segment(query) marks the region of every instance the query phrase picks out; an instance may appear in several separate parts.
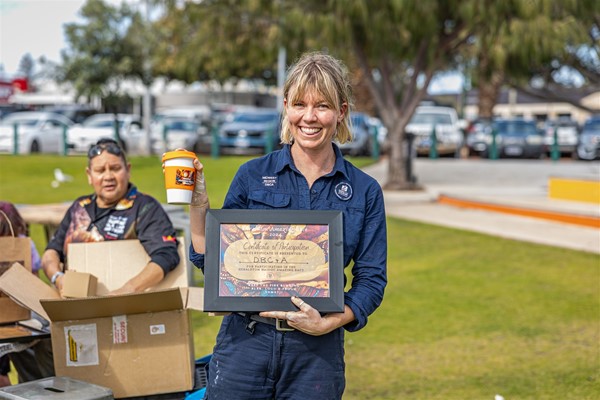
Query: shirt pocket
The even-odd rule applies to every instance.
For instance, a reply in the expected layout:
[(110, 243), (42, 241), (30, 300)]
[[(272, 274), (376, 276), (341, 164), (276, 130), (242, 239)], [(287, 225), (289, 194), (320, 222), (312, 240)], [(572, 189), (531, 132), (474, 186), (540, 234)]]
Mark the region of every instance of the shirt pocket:
[(269, 209), (286, 208), (290, 206), (291, 201), (291, 197), (289, 194), (273, 192), (264, 190), (255, 190), (250, 192), (248, 197), (250, 209)]

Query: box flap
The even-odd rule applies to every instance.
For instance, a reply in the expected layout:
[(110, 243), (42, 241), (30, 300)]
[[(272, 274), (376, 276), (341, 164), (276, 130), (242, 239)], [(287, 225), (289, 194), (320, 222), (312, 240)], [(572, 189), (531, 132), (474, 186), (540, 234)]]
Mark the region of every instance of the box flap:
[(77, 320), (84, 319), (108, 317), (120, 315), (124, 315), (157, 312), (184, 309), (185, 307), (184, 301), (185, 295), (180, 288), (174, 288), (158, 291), (137, 293), (115, 296), (108, 296), (84, 298), (60, 299), (42, 300), (40, 301), (51, 321)]
[[(110, 291), (122, 287), (128, 280), (136, 275), (146, 266), (150, 258), (137, 238), (136, 240), (123, 240), (83, 243), (69, 243), (68, 248), (68, 269), (91, 274), (98, 278), (97, 287), (97, 295), (105, 295)], [(148, 290), (160, 290), (170, 288), (188, 286), (188, 264), (182, 238), (178, 238), (179, 242), (178, 250), (180, 257), (180, 262), (176, 268), (168, 273), (161, 282)]]
[(186, 309), (190, 309), (198, 311), (204, 311), (203, 305), (204, 301), (204, 288), (196, 287), (189, 287), (186, 291)]
[(14, 263), (5, 273), (0, 276), (0, 289), (11, 297), (14, 301), (27, 308), (37, 313), (44, 318), (49, 320), (48, 316), (40, 304), (40, 299), (61, 299), (58, 291), (48, 285), (18, 263)]

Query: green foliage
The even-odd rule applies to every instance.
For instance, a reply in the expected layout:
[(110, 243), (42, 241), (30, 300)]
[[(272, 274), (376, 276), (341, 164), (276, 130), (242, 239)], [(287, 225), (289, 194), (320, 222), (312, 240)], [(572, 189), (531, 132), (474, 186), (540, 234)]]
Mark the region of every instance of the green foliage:
[(148, 55), (155, 42), (155, 36), (149, 32), (149, 27), (139, 13), (124, 3), (119, 7), (113, 6), (102, 0), (88, 0), (81, 9), (80, 14), (84, 21), (83, 23), (70, 23), (65, 26), (65, 33), (69, 47), (68, 51), (63, 52), (63, 64), (58, 68), (60, 80), (72, 83), (80, 96), (98, 96), (106, 98), (120, 94), (120, 82), (128, 78), (137, 78), (146, 84), (151, 82), (148, 65)]
[(158, 47), (155, 56), (156, 71), (161, 74), (187, 82), (214, 80), (220, 82), (244, 78), (249, 79), (260, 79), (272, 84), (275, 83), (277, 53), (280, 43), (280, 32), (277, 22), (277, 3), (269, 1), (248, 0), (238, 1), (219, 1), (187, 2), (180, 7), (171, 7), (162, 19), (155, 23), (155, 27), (163, 36), (162, 44)]

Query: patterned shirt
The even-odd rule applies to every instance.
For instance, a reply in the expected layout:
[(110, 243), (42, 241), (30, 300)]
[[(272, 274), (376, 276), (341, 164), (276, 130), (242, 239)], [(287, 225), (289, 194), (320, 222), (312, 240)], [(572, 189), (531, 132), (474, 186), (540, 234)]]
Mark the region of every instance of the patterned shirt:
[(160, 266), (166, 274), (177, 266), (179, 262), (179, 256), (177, 250), (176, 232), (167, 214), (158, 201), (151, 196), (138, 192), (136, 187), (130, 183), (126, 196), (115, 206), (109, 209), (99, 209), (96, 205), (96, 194), (80, 197), (70, 206), (57, 231), (47, 245), (46, 249), (55, 249), (59, 254), (61, 262), (65, 263), (68, 245), (70, 243), (133, 239), (139, 239), (152, 261)]

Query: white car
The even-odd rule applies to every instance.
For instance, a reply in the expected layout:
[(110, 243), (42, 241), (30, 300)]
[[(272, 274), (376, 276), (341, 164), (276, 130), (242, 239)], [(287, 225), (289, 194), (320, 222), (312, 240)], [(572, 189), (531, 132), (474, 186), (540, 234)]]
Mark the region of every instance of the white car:
[(432, 134), (435, 127), (435, 132), (436, 150), (439, 155), (450, 155), (459, 156), (463, 141), (462, 124), (458, 117), (456, 110), (450, 107), (434, 106), (419, 106), (405, 129), (406, 133), (411, 133), (415, 135), (413, 143), (415, 147), (417, 155), (429, 155), (432, 142)]
[[(128, 154), (134, 154), (141, 151), (146, 141), (145, 132), (142, 128), (141, 120), (139, 116), (130, 114), (102, 114), (97, 114), (88, 118), (80, 125), (76, 125), (68, 130), (68, 140), (70, 149), (74, 153), (87, 153), (90, 148), (100, 139), (105, 138), (111, 138), (117, 140)], [(115, 116), (118, 123), (119, 124), (115, 124)]]
[[(26, 111), (24, 112), (16, 112), (8, 115), (0, 122), (0, 152), (5, 153), (16, 153), (20, 154), (41, 153), (52, 153), (61, 154), (64, 150), (64, 135), (67, 129), (74, 124), (71, 120), (59, 114), (48, 112), (34, 112)], [(15, 125), (18, 133), (16, 144), (17, 148), (15, 152)]]
[(544, 128), (545, 133), (544, 142), (548, 154), (551, 155), (555, 144), (555, 132), (556, 134), (557, 150), (562, 154), (567, 154), (573, 156), (576, 154), (576, 149), (579, 139), (579, 127), (576, 121), (570, 119), (562, 118), (555, 121), (546, 121)]

